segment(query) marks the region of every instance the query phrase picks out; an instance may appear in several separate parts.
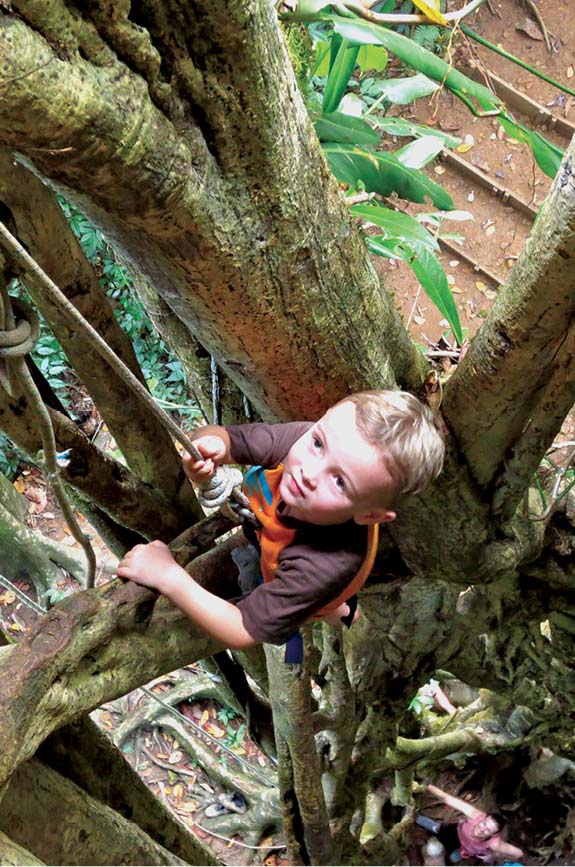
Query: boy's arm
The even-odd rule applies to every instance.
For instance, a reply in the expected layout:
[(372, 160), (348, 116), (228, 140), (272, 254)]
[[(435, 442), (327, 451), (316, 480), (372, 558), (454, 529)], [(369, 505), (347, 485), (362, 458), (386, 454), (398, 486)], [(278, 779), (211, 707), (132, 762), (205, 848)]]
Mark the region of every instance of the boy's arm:
[(454, 796), (450, 795), (432, 784), (427, 785), (427, 791), (428, 791), (448, 806), (462, 813), (472, 819), (482, 814), (482, 812), (465, 801)]
[(144, 586), (155, 588), (166, 597), (201, 628), (228, 648), (241, 649), (253, 646), (257, 642), (243, 625), (242, 615), (236, 606), (212, 594), (192, 579), (190, 575), (176, 563), (167, 546), (158, 540), (145, 545), (136, 545), (121, 561), (117, 570), (118, 576), (132, 580)]

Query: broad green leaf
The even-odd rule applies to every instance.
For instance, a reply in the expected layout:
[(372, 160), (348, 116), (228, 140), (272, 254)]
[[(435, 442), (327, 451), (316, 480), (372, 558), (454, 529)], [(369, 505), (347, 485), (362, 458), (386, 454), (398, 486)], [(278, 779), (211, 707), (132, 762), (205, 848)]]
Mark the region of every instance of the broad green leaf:
[(325, 113), (334, 112), (343, 96), (356, 63), (359, 47), (355, 45), (350, 45), (346, 39), (337, 40), (333, 38), (331, 45), (331, 63), (327, 81), (324, 92), (322, 106)]
[(360, 218), (367, 222), (378, 226), (384, 230), (385, 236), (389, 239), (394, 239), (396, 243), (401, 242), (410, 246), (419, 252), (422, 248), (439, 249), (436, 239), (411, 216), (379, 205), (369, 204), (353, 205), (350, 210), (351, 214)]
[(394, 152), (395, 156), (402, 165), (412, 169), (421, 169), (430, 162), (440, 153), (443, 148), (443, 142), (438, 138), (434, 136), (424, 136), (413, 141), (403, 147), (399, 150)]
[(352, 117), (340, 112), (334, 112), (329, 114), (315, 115), (313, 119), (317, 135), (322, 141), (353, 143), (358, 145), (375, 146), (380, 143), (380, 137), (368, 123), (356, 117)]
[(327, 76), (330, 68), (330, 47), (328, 43), (320, 43), (316, 49), (316, 63), (312, 70), (312, 75), (323, 76)]
[(446, 275), (440, 263), (429, 249), (420, 249), (414, 257), (406, 260), (414, 272), (420, 284), (430, 299), (440, 311), (449, 323), (452, 331), (460, 345), (463, 341), (463, 335), (456, 305), (448, 284)]
[(388, 117), (370, 116), (370, 124), (391, 135), (402, 137), (417, 137), (431, 135), (441, 139), (447, 147), (456, 147), (461, 144), (462, 139), (431, 127), (411, 123), (402, 118)]
[(517, 123), (508, 115), (503, 115), (498, 119), (506, 132), (512, 137), (520, 141), (526, 142), (530, 147), (534, 157), (539, 167), (544, 173), (550, 177), (555, 177), (561, 163), (564, 153), (562, 150), (548, 141), (539, 132), (529, 130), (521, 124)]
[(424, 203), (428, 197), (438, 209), (447, 210), (454, 208), (452, 199), (447, 192), (424, 173), (402, 166), (394, 155), (384, 152), (372, 153), (350, 145), (334, 143), (326, 143), (323, 148), (331, 168), (338, 179), (355, 189), (363, 187), (370, 192), (375, 192), (383, 196), (396, 192), (400, 197), (415, 202)]
[(376, 236), (366, 235), (365, 239), (367, 247), (372, 254), (391, 259), (404, 259), (404, 252), (398, 247), (398, 242), (396, 238), (386, 238), (383, 236)]
[(361, 47), (357, 58), (357, 62), (362, 72), (369, 70), (382, 71), (386, 68), (388, 60), (388, 54), (383, 46), (365, 45)]
[(350, 42), (357, 45), (370, 44), (382, 45), (408, 65), (430, 78), (438, 84), (446, 87), (467, 104), (471, 109), (476, 110), (471, 101), (475, 100), (482, 111), (496, 112), (505, 110), (503, 104), (486, 86), (474, 81), (455, 69), (438, 56), (418, 45), (412, 40), (386, 27), (357, 19), (346, 19), (323, 10), (322, 18), (333, 22), (335, 31)]
[(376, 89), (382, 95), (390, 102), (394, 104), (408, 104), (420, 98), (431, 94), (438, 90), (439, 85), (426, 76), (419, 73), (405, 78), (389, 79), (382, 80), (372, 87), (372, 90)]

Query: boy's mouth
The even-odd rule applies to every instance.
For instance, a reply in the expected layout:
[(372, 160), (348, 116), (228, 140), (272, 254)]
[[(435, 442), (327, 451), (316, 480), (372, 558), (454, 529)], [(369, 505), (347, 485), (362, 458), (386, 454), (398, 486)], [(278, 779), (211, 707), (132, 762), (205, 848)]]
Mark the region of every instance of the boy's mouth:
[(298, 497), (302, 498), (304, 497), (304, 493), (294, 476), (291, 473), (288, 477), (288, 489), (291, 494)]

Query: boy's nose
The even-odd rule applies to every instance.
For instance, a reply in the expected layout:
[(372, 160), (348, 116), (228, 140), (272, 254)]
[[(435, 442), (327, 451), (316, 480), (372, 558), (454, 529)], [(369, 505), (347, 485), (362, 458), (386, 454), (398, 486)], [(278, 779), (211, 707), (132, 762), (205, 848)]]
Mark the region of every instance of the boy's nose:
[(302, 476), (302, 480), (305, 485), (312, 490), (316, 488), (317, 484), (317, 480), (316, 475), (313, 470), (310, 466), (302, 466), (301, 472)]

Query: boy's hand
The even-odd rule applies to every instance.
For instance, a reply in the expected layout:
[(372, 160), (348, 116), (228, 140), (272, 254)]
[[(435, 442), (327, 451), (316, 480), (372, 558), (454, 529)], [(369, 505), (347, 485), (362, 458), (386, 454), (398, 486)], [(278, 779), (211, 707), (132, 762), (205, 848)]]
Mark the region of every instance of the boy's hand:
[[(349, 616), (350, 610), (348, 603), (342, 603), (339, 607), (321, 619), (330, 625), (335, 626), (341, 625), (342, 619)], [(356, 608), (352, 622), (355, 623), (359, 616), (359, 610)]]
[(190, 481), (197, 485), (205, 485), (213, 476), (218, 466), (223, 463), (227, 453), (226, 445), (220, 437), (212, 435), (207, 435), (196, 439), (192, 442), (203, 456), (203, 460), (199, 461), (189, 454), (185, 452), (182, 459), (184, 470)]
[(139, 544), (129, 551), (120, 562), (116, 571), (118, 576), (129, 579), (141, 585), (156, 589), (161, 593), (165, 593), (174, 570), (180, 570), (167, 545), (157, 540), (147, 544)]

